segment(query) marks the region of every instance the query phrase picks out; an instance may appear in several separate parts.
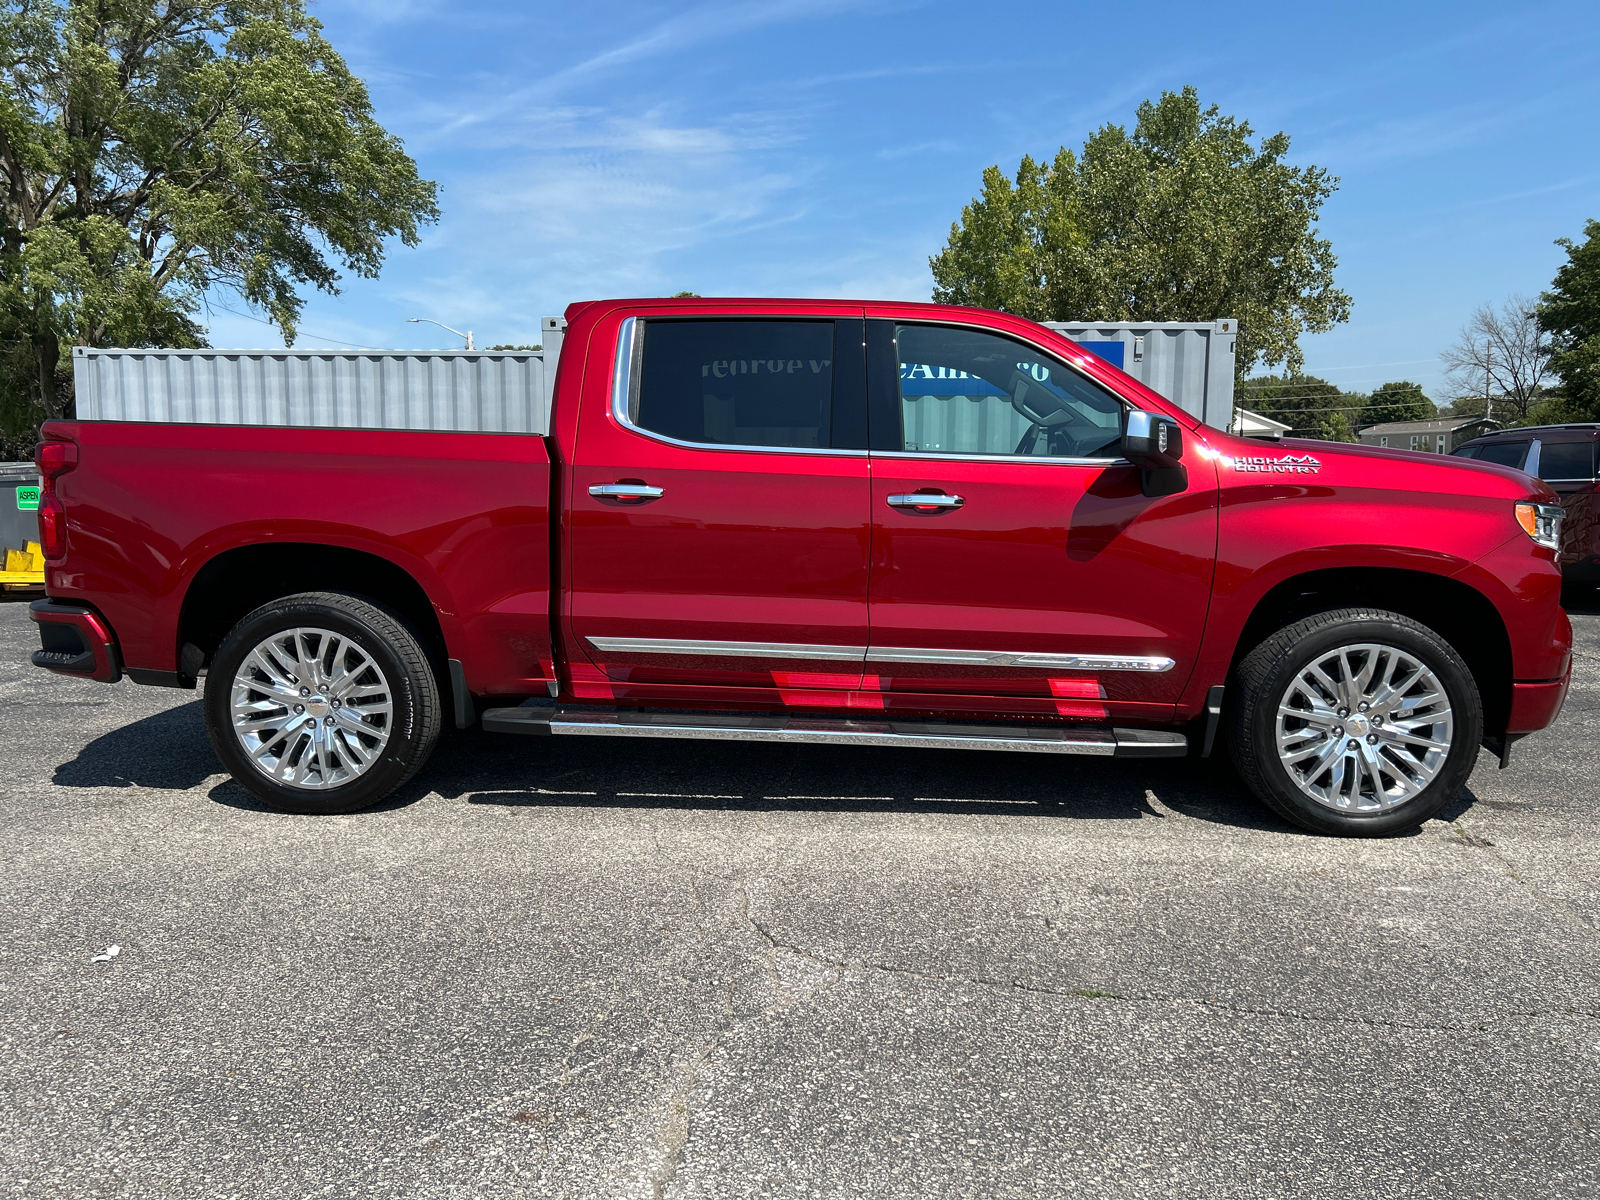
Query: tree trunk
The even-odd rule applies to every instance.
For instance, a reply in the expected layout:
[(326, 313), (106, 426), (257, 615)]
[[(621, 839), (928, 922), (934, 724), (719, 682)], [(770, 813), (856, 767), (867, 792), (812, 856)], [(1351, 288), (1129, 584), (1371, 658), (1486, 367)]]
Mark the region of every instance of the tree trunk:
[(59, 339), (54, 331), (46, 331), (34, 335), (33, 340), (38, 374), (37, 379), (41, 403), (46, 419), (59, 419), (65, 414), (56, 382), (56, 373), (60, 352)]

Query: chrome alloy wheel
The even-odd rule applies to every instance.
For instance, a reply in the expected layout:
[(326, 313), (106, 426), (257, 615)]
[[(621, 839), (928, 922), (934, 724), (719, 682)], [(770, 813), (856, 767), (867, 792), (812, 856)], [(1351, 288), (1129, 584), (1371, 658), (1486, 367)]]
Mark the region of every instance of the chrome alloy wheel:
[(1379, 813), (1391, 810), (1420, 794), (1443, 769), (1453, 743), (1453, 715), (1445, 690), (1434, 673), (1414, 656), (1388, 645), (1366, 643), (1344, 646), (1322, 655), (1298, 672), (1279, 701), (1276, 719), (1276, 745), (1284, 770), (1300, 790), (1321, 805), (1340, 812)]
[(324, 790), (346, 785), (363, 775), (381, 756), (390, 738), (394, 702), (386, 677), (371, 656), (347, 636), (323, 629), (304, 627), (282, 631), (259, 643), (242, 661), (234, 677), (231, 699), (232, 726), (246, 755), (259, 771), (279, 784), (306, 790)]

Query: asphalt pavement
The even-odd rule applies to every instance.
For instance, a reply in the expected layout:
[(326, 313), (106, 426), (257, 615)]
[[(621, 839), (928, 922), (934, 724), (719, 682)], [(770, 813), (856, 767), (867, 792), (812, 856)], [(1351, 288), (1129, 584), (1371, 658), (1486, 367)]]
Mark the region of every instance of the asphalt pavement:
[(965, 752), (451, 735), (422, 775), (378, 811), (310, 819), (267, 812), (218, 770), (194, 693), (69, 681), (26, 665), (36, 639), (22, 601), (0, 608), (0, 1195), (31, 1197), (731, 1198), (736, 1197), (1600, 1197), (1600, 605), (1579, 608), (1576, 681), (1559, 725), (1519, 744), (1507, 771), (1484, 754), (1461, 800), (1416, 834), (1378, 842), (1313, 837), (1273, 819), (1217, 767)]

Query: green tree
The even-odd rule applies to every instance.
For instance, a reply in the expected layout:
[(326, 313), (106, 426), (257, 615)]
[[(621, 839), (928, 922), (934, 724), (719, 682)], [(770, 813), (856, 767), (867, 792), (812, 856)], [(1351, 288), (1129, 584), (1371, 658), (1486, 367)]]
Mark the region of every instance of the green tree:
[(1139, 104), (1134, 132), (1109, 123), (1089, 137), (1078, 156), (1063, 146), (1050, 165), (1024, 157), (1012, 182), (996, 165), (984, 170), (982, 194), (965, 206), (945, 248), (931, 259), (935, 301), (994, 308), (1041, 320), (1208, 320), (1231, 316), (1241, 321), (1236, 366), (1241, 378), (1258, 364), (1284, 363), (1291, 375), (1301, 369), (1300, 333), (1324, 331), (1349, 318), (1350, 297), (1334, 286), (1335, 255), (1314, 224), (1338, 181), (1320, 167), (1288, 165), (1289, 138), (1281, 132), (1254, 143), (1250, 125), (1201, 105), (1195, 88)]
[(1367, 426), (1390, 422), (1429, 420), (1439, 416), (1437, 407), (1424, 393), (1421, 385), (1408, 381), (1386, 383), (1374, 390), (1359, 418), (1361, 425)]
[(1336, 410), (1328, 415), (1320, 425), (1318, 436), (1323, 440), (1350, 443), (1359, 443), (1359, 436), (1348, 410)]
[(1567, 419), (1600, 420), (1600, 221), (1586, 221), (1584, 242), (1580, 245), (1564, 237), (1556, 242), (1567, 251), (1568, 261), (1559, 268), (1550, 290), (1542, 294), (1538, 310), (1539, 327), (1551, 336), (1553, 348), (1549, 364), (1561, 382), (1560, 410)]
[(1348, 436), (1356, 424), (1355, 415), (1361, 412), (1366, 397), (1345, 395), (1336, 385), (1314, 376), (1288, 375), (1268, 375), (1243, 380), (1236, 389), (1235, 398), (1238, 406), (1290, 426), (1290, 436), (1317, 438), (1328, 440), (1354, 440)]
[(0, 370), (6, 399), (32, 419), (63, 414), (71, 400), (62, 344), (203, 345), (196, 314), (208, 289), (232, 290), (266, 313), (292, 344), (302, 303), (300, 284), (336, 293), (340, 268), (368, 278), (377, 275), (389, 237), (415, 245), (420, 224), (437, 219), (435, 185), (419, 178), (413, 161), (374, 118), (368, 95), (298, 0), (0, 0)]

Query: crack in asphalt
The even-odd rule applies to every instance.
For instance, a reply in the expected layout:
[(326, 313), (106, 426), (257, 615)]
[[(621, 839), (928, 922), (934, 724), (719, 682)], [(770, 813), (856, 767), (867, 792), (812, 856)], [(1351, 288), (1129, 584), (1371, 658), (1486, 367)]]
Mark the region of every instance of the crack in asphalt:
[(1545, 892), (1524, 876), (1510, 860), (1486, 837), (1468, 829), (1464, 820), (1456, 820), (1455, 825), (1458, 836), (1455, 840), (1470, 847), (1483, 851), (1500, 866), (1505, 875), (1519, 885), (1539, 905), (1555, 913), (1568, 923), (1575, 926), (1592, 937), (1600, 937), (1600, 932), (1590, 920), (1565, 902)]
[[(1325, 1015), (1288, 1009), (1234, 1004), (1209, 998), (1141, 993), (1113, 993), (1090, 987), (1061, 988), (1015, 979), (976, 975), (955, 975), (921, 970), (865, 960), (833, 960), (778, 940), (772, 933), (753, 918), (747, 918), (769, 945), (838, 972), (840, 981), (848, 970), (876, 972), (945, 984), (979, 986), (1080, 1000), (1107, 1000), (1149, 1004), (1188, 1004), (1240, 1015), (1264, 1016), (1321, 1024), (1448, 1033), (1487, 1031), (1488, 1026), (1481, 1022), (1446, 1023), (1410, 1022), (1349, 1015)], [(1600, 1012), (1563, 1008), (1558, 1009), (1519, 1011), (1508, 1015), (1523, 1017), (1578, 1016), (1600, 1021)]]

